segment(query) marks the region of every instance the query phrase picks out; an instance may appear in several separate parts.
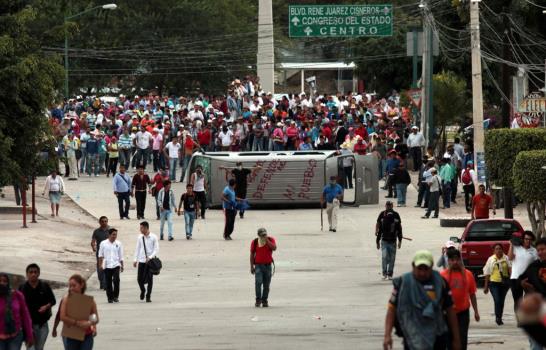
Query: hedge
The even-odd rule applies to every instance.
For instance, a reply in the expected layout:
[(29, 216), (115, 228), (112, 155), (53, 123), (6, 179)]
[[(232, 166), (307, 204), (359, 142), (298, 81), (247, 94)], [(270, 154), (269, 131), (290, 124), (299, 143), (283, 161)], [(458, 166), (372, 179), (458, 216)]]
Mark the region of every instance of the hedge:
[(546, 166), (546, 149), (543, 150), (523, 151), (518, 154), (514, 163), (512, 174), (513, 174), (513, 186), (517, 196), (526, 202), (546, 200), (546, 170), (541, 168)]
[(485, 135), (485, 140), (484, 144), (485, 150), (485, 156), (488, 178), (496, 185), (506, 187), (513, 187), (513, 166), (517, 156), (521, 151), (540, 150), (546, 150), (546, 129), (542, 128), (534, 128), (532, 129), (496, 129), (488, 131)]

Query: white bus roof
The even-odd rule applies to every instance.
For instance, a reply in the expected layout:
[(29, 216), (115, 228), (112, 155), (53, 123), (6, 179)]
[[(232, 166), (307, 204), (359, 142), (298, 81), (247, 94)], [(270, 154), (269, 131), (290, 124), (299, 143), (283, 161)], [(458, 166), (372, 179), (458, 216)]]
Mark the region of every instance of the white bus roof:
[(322, 160), (332, 157), (339, 154), (337, 151), (326, 150), (322, 151), (274, 151), (252, 152), (197, 152), (192, 156), (204, 156), (219, 160), (230, 161), (245, 161), (278, 159), (291, 160), (313, 159)]

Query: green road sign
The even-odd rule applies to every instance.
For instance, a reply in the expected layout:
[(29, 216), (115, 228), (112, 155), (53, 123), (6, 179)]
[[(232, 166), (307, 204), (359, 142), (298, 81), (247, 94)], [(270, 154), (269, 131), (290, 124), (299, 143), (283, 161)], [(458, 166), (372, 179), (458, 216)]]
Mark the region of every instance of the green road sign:
[(289, 6), (289, 36), (294, 38), (311, 37), (365, 37), (392, 36), (393, 30), (393, 17), (392, 4), (369, 4), (367, 5), (293, 5)]

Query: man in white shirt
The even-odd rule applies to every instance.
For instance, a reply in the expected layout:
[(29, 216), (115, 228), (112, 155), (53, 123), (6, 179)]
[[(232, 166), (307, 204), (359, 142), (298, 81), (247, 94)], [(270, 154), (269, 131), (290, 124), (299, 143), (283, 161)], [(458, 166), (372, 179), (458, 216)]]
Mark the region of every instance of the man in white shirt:
[(425, 145), (425, 141), (424, 137), (417, 126), (412, 126), (412, 133), (409, 134), (407, 141), (407, 145), (409, 149), (411, 156), (413, 160), (413, 170), (418, 172), (420, 167), (422, 158), (422, 149)]
[[(146, 264), (151, 258), (156, 257), (159, 251), (159, 243), (156, 235), (150, 232), (147, 220), (140, 223), (140, 231), (141, 233), (138, 237), (135, 252), (133, 266), (138, 268), (137, 279), (140, 289), (140, 300), (143, 300), (146, 295), (146, 302), (151, 302), (151, 294), (153, 286), (153, 275)], [(145, 286), (147, 283), (147, 291)]]
[(135, 156), (136, 160), (136, 165), (141, 164), (141, 160), (144, 168), (145, 169), (148, 161), (150, 145), (153, 137), (151, 133), (147, 131), (145, 127), (141, 125), (141, 130), (137, 133), (134, 141), (136, 146), (136, 151), (137, 151)]
[(166, 159), (169, 165), (169, 179), (174, 182), (176, 178), (176, 169), (178, 161), (180, 154), (181, 145), (178, 141), (178, 137), (174, 136), (170, 142), (166, 145), (163, 151)]
[(197, 120), (195, 119), (203, 121), (204, 119), (203, 113), (201, 112), (200, 108), (201, 104), (200, 103), (196, 103), (194, 106), (194, 109), (189, 112), (188, 115), (192, 121)]
[(515, 238), (511, 238), (508, 253), (508, 257), (511, 262), (512, 266), (510, 280), (510, 286), (514, 302), (514, 311), (516, 311), (518, 304), (524, 293), (523, 288), (519, 279), (521, 275), (525, 272), (529, 265), (538, 259), (537, 250), (531, 244), (535, 241), (535, 237), (532, 231), (525, 231), (522, 238), (519, 239)]
[(224, 125), (222, 128), (222, 130), (218, 135), (219, 140), (220, 138), (222, 149), (222, 151), (229, 151), (229, 147), (231, 146), (232, 142), (233, 134), (232, 130), (228, 129), (228, 127)]
[(102, 241), (100, 245), (98, 254), (99, 260), (99, 268), (104, 271), (106, 286), (106, 291), (108, 303), (119, 302), (120, 282), (120, 272), (123, 272), (124, 268), (123, 259), (123, 247), (121, 242), (117, 241), (117, 229), (111, 227), (108, 231), (108, 239)]

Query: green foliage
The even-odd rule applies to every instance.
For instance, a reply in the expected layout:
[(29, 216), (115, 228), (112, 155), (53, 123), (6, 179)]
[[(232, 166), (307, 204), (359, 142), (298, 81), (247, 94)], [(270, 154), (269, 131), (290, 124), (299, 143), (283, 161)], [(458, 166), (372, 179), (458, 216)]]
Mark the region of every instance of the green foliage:
[(12, 183), (25, 176), (35, 174), (41, 171), (45, 165), (38, 155), (41, 150), (51, 147), (50, 140), (50, 130), (45, 113), (46, 109), (54, 99), (56, 89), (60, 86), (62, 77), (62, 67), (52, 59), (44, 56), (40, 49), (40, 42), (31, 36), (28, 28), (32, 27), (36, 20), (36, 10), (25, 1), (18, 1), (0, 0), (0, 68), (0, 165), (0, 186)]
[(515, 160), (512, 173), (513, 179), (513, 183), (515, 192), (519, 198), (526, 202), (546, 200), (546, 170), (542, 169), (542, 167), (546, 166), (546, 149), (541, 150), (523, 151), (518, 153)]
[[(485, 157), (488, 175), (492, 182), (499, 186), (510, 187), (514, 187), (513, 174), (513, 169), (516, 158), (519, 153), (523, 151), (540, 150), (546, 149), (546, 129), (539, 128), (533, 129), (497, 129), (488, 131), (485, 135)], [(535, 176), (539, 176), (540, 172), (536, 172)]]
[(450, 71), (443, 71), (433, 76), (434, 104), (434, 117), (437, 126), (444, 126), (455, 123), (460, 123), (463, 119), (465, 115), (469, 110), (469, 94), (465, 80)]

